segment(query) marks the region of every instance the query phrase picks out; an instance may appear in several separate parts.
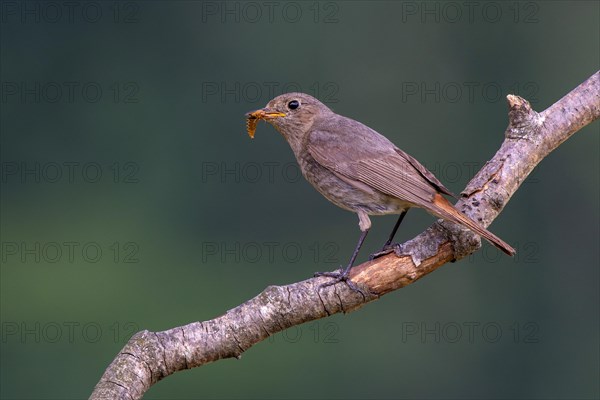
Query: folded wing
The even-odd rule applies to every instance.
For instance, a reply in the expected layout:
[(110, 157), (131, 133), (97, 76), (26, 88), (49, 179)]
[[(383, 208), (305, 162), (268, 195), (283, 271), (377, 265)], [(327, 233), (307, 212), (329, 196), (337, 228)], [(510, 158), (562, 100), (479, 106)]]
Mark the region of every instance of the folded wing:
[(327, 130), (313, 131), (308, 139), (307, 147), (309, 152), (317, 162), (330, 170), (342, 175), (349, 179), (358, 181), (388, 195), (413, 203), (418, 206), (428, 208), (431, 204), (436, 193), (452, 194), (436, 177), (414, 158), (399, 149), (383, 136), (361, 124), (360, 134), (354, 134), (347, 131), (343, 134), (348, 137), (342, 137)]

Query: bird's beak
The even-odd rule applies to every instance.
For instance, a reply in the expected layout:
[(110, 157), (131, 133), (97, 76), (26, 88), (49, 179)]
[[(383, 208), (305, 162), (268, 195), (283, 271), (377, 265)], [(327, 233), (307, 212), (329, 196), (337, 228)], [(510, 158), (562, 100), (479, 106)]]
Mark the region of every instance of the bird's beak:
[(280, 117), (284, 117), (287, 115), (284, 113), (270, 110), (266, 108), (265, 108), (250, 112), (246, 114), (246, 117), (250, 119), (270, 119)]
[(286, 114), (281, 112), (273, 111), (267, 108), (263, 108), (255, 111), (250, 112), (246, 114), (247, 122), (247, 131), (249, 136), (253, 139), (256, 128), (256, 124), (257, 124), (259, 120), (267, 120), (286, 116)]

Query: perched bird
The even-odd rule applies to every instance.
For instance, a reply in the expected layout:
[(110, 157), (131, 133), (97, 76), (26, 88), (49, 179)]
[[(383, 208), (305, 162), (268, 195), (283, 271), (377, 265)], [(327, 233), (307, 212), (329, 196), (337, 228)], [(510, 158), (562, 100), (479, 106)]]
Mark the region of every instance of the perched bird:
[(384, 248), (388, 250), (401, 221), (410, 207), (419, 207), (438, 217), (464, 226), (482, 236), (508, 255), (515, 255), (515, 250), (502, 240), (456, 209), (443, 195), (454, 196), (436, 177), (414, 158), (400, 149), (385, 137), (362, 123), (335, 113), (314, 97), (303, 93), (288, 93), (273, 98), (264, 108), (246, 114), (248, 133), (253, 139), (257, 121), (264, 120), (274, 126), (288, 142), (294, 153), (304, 177), (326, 198), (341, 208), (354, 212), (358, 215), (361, 234), (348, 266), (341, 272), (323, 272), (316, 275), (335, 278), (324, 287), (345, 280), (352, 289), (358, 290), (356, 286), (348, 280), (349, 273), (371, 226), (369, 215), (401, 214)]

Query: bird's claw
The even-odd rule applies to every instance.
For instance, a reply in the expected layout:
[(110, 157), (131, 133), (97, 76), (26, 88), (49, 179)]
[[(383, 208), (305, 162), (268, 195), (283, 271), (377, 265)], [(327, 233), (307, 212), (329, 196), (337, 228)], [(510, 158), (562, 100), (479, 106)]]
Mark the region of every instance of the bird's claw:
[(378, 252), (374, 253), (370, 255), (369, 260), (373, 260), (382, 256), (389, 254), (393, 252), (399, 257), (403, 255), (405, 255), (402, 248), (401, 244), (397, 243), (392, 243), (394, 244), (387, 244)]
[(362, 289), (349, 279), (349, 270), (329, 272), (316, 272), (313, 277), (328, 277), (333, 278), (331, 281), (321, 284), (317, 287), (317, 291), (320, 291), (322, 288), (334, 285), (342, 281), (346, 283), (351, 290), (361, 293), (365, 298), (369, 295)]

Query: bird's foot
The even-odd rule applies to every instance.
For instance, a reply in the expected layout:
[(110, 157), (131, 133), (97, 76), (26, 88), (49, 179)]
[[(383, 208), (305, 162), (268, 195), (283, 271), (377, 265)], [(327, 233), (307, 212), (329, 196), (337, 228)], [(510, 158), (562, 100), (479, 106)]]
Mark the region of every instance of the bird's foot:
[(370, 255), (369, 260), (373, 260), (382, 256), (389, 254), (393, 252), (399, 257), (406, 254), (403, 251), (402, 245), (399, 243), (394, 243), (392, 244), (388, 244), (384, 245), (382, 249), (378, 252), (374, 253)]
[(325, 287), (331, 286), (343, 281), (347, 284), (349, 288), (356, 292), (360, 293), (365, 297), (370, 297), (367, 293), (350, 280), (349, 275), (350, 268), (346, 268), (345, 270), (340, 270), (332, 272), (316, 272), (313, 277), (321, 277), (323, 276), (333, 278), (331, 281), (322, 284), (318, 286), (317, 291), (319, 291)]

